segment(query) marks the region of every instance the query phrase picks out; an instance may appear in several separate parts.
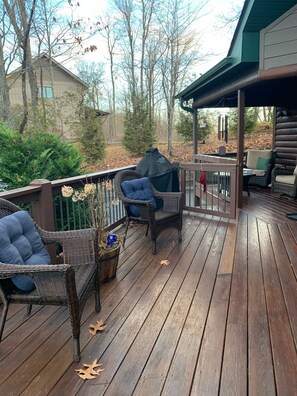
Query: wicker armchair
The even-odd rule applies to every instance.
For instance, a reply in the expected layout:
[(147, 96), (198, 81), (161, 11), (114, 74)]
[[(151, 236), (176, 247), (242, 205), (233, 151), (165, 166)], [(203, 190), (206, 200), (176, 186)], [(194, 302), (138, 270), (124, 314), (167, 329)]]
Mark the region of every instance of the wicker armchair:
[[(126, 226), (123, 244), (124, 245), (130, 221), (132, 221), (143, 224), (147, 224), (146, 236), (149, 229), (152, 242), (152, 250), (153, 254), (156, 254), (156, 240), (159, 234), (164, 230), (172, 227), (178, 229), (178, 241), (181, 242), (182, 238), (181, 233), (182, 229), (183, 209), (183, 193), (179, 192), (159, 192), (149, 183), (154, 198), (161, 203), (161, 208), (156, 210), (153, 205), (149, 200), (131, 199), (126, 197), (123, 190), (122, 185), (123, 182), (144, 178), (141, 174), (132, 170), (124, 170), (117, 173), (114, 180), (114, 184), (115, 190), (119, 198), (123, 202), (126, 213)], [(132, 206), (137, 208), (139, 212), (139, 216), (135, 216), (131, 210)]]
[[(246, 160), (246, 167), (253, 170), (254, 176), (251, 176), (249, 180), (249, 185), (257, 186), (262, 187), (268, 187), (271, 182), (271, 173), (274, 167), (276, 155), (276, 151), (266, 150), (248, 150)], [(265, 170), (257, 169), (257, 160), (260, 158), (270, 158), (270, 163), (268, 163)]]
[(272, 188), (272, 192), (278, 192), (278, 193), (286, 195), (290, 197), (295, 198), (297, 197), (297, 166), (292, 170), (280, 167), (275, 167), (272, 172), (272, 182), (271, 186)]
[[(63, 250), (63, 256), (65, 264), (34, 265), (22, 264), (23, 265), (0, 263), (0, 301), (3, 305), (2, 314), (0, 325), (0, 342), (1, 340), (8, 309), (10, 303), (24, 304), (28, 304), (28, 314), (31, 310), (31, 304), (48, 305), (60, 305), (68, 307), (69, 314), (71, 321), (73, 338), (74, 360), (79, 362), (80, 358), (80, 321), (83, 308), (85, 303), (91, 292), (95, 292), (95, 307), (97, 312), (100, 312), (99, 278), (97, 264), (97, 230), (93, 229), (87, 229), (74, 231), (60, 232), (50, 232), (43, 230), (34, 223), (35, 227), (41, 238), (44, 244), (53, 243), (59, 243)], [(10, 278), (21, 275), (20, 274), (31, 277), (36, 287), (30, 292), (19, 291)], [(0, 218), (16, 213), (20, 208), (10, 202), (0, 198)]]

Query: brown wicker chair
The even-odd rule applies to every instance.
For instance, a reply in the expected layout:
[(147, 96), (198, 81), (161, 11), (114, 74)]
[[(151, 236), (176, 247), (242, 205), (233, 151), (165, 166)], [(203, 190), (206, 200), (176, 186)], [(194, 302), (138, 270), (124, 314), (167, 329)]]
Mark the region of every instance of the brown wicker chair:
[[(124, 245), (130, 221), (132, 221), (143, 224), (147, 224), (147, 229), (146, 236), (149, 229), (152, 241), (152, 250), (153, 254), (156, 254), (156, 240), (158, 236), (162, 231), (171, 227), (178, 229), (178, 241), (181, 242), (182, 238), (181, 233), (182, 229), (183, 209), (183, 193), (179, 192), (159, 192), (150, 184), (152, 192), (154, 198), (162, 202), (162, 209), (156, 210), (150, 201), (144, 200), (136, 200), (127, 198), (124, 193), (122, 187), (122, 183), (125, 181), (143, 178), (141, 174), (132, 170), (124, 170), (117, 173), (114, 180), (114, 185), (116, 193), (124, 205), (126, 213), (126, 226), (123, 244)], [(138, 216), (133, 215), (130, 206), (132, 205), (138, 208), (140, 215)]]
[[(71, 321), (73, 338), (74, 360), (79, 362), (80, 358), (80, 321), (83, 308), (85, 303), (91, 292), (95, 292), (95, 308), (98, 313), (100, 309), (99, 280), (97, 265), (98, 252), (97, 243), (97, 230), (93, 229), (87, 229), (74, 231), (60, 232), (50, 232), (43, 230), (35, 224), (36, 229), (40, 235), (44, 244), (57, 243), (62, 247), (63, 251), (64, 264), (36, 265), (21, 265), (0, 263), (0, 301), (3, 305), (2, 314), (0, 325), (0, 340), (1, 340), (9, 305), (10, 303), (24, 304), (28, 304), (28, 314), (31, 310), (31, 304), (48, 305), (60, 305), (68, 307), (69, 314)], [(29, 276), (33, 279), (36, 288), (30, 292), (19, 291), (14, 285), (10, 278), (21, 274)], [(0, 218), (16, 212), (21, 209), (10, 202), (0, 198)]]

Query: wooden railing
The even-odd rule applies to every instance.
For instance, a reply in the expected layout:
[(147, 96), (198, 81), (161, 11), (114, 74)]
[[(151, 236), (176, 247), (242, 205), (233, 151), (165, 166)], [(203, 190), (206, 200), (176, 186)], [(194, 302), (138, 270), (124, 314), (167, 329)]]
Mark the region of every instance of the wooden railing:
[(223, 156), (219, 156), (212, 154), (197, 154), (194, 156), (195, 162), (196, 163), (214, 163), (219, 164), (223, 163), (230, 164), (235, 164), (237, 160), (234, 154), (232, 153), (231, 152), (232, 156), (230, 158), (226, 156), (222, 157)]
[(186, 163), (180, 164), (181, 184), (181, 189), (184, 193), (185, 198), (184, 209), (189, 211), (205, 213), (230, 218), (236, 218), (236, 200), (237, 164), (235, 160), (222, 157), (216, 157), (208, 155), (197, 155), (196, 158), (197, 163)]
[[(86, 182), (98, 184), (103, 192), (105, 206), (108, 210), (107, 221), (105, 225), (108, 229), (113, 229), (124, 221), (125, 216), (122, 204), (113, 205), (115, 197), (113, 188), (107, 191), (104, 186), (104, 182), (108, 179), (113, 183), (114, 176), (121, 169), (135, 169), (135, 165), (131, 166), (69, 178), (50, 181), (42, 179), (33, 181), (29, 186), (0, 193), (0, 197), (11, 201), (18, 205), (24, 205), (30, 212), (35, 221), (44, 229), (50, 230), (87, 228), (88, 224), (83, 210), (78, 210), (75, 203), (61, 196), (61, 188), (65, 185), (70, 186), (75, 189), (82, 188)], [(216, 157), (208, 155), (196, 155), (196, 163), (180, 164), (180, 171), (181, 189), (185, 194), (185, 210), (219, 215), (231, 218), (236, 218), (236, 192), (237, 168), (236, 161), (222, 157)]]
[(106, 180), (110, 180), (113, 186), (113, 180), (115, 175), (119, 170), (126, 169), (135, 169), (135, 165), (127, 167), (121, 168), (63, 179), (53, 181), (49, 181), (44, 179), (34, 180), (29, 186), (0, 193), (0, 198), (5, 198), (18, 205), (24, 205), (30, 212), (35, 221), (43, 228), (49, 230), (56, 230), (61, 229), (65, 230), (72, 229), (85, 228), (88, 226), (86, 217), (83, 212), (77, 212), (77, 205), (69, 199), (62, 197), (61, 188), (65, 185), (73, 187), (75, 189), (82, 188), (85, 183), (93, 183), (100, 186), (103, 193), (104, 204), (108, 212), (106, 217), (107, 221), (105, 225), (108, 229), (114, 228), (124, 221), (124, 210), (122, 204), (114, 205), (112, 203), (115, 198), (114, 189), (107, 191), (104, 187)]

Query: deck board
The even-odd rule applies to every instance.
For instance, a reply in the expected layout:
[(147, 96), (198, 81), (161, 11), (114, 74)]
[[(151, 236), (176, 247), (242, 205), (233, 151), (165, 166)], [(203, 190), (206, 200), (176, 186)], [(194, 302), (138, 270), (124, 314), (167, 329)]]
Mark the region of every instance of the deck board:
[(290, 325), (278, 272), (273, 248), (275, 244), (262, 243), (264, 238), (267, 240), (269, 238), (267, 224), (261, 224), (259, 233), (262, 259), (262, 263), (265, 287), (267, 308), (270, 330), (272, 352), (274, 363), (274, 369), (276, 385), (279, 394), (295, 394), (297, 387), (297, 376), (296, 378), (297, 366), (296, 345), (295, 345)]
[[(184, 395), (294, 395), (297, 388), (297, 282), (297, 222), (286, 218), (286, 213), (297, 212), (296, 202), (279, 197), (264, 190), (252, 189), (250, 197), (244, 196), (243, 207), (236, 221), (205, 215), (184, 214), (183, 241), (177, 244), (176, 230), (168, 230), (160, 235), (157, 242), (157, 256), (151, 255), (151, 241), (144, 236), (145, 228), (135, 224), (130, 230), (125, 247), (121, 252), (117, 278), (101, 286), (102, 311), (95, 313), (93, 296), (88, 300), (82, 316), (81, 337), (82, 359), (80, 363), (72, 363), (71, 327), (64, 307), (34, 307), (28, 318), (25, 306), (11, 306), (0, 349), (0, 395), (45, 395), (58, 396), (65, 395), (139, 395)], [(91, 381), (82, 381), (74, 370), (99, 358), (104, 370), (99, 377)], [(103, 333), (93, 336), (88, 331), (89, 325), (100, 319), (106, 320), (107, 326)], [(167, 259), (169, 265), (161, 265), (161, 261)]]
[[(259, 229), (257, 220), (255, 218), (249, 221), (248, 236), (248, 257), (253, 258), (249, 260), (248, 271), (248, 360), (249, 374), (248, 387), (250, 394), (257, 395), (265, 394), (273, 396), (275, 393), (275, 389), (272, 357), (269, 334), (269, 326), (267, 316), (264, 285), (261, 261), (261, 255), (260, 240), (258, 234)], [(262, 237), (262, 244), (264, 242)]]
[(247, 247), (248, 225), (248, 218), (246, 214), (241, 213), (238, 222), (236, 245), (232, 278), (232, 286), (230, 294), (229, 309), (227, 321), (225, 344), (224, 357), (222, 367), (220, 393), (223, 395), (241, 395), (243, 396), (247, 394)]

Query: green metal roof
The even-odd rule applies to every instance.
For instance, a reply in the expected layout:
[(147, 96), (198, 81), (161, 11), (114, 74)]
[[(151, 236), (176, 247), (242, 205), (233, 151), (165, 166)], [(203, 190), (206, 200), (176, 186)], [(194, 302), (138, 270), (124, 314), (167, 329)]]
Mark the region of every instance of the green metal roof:
[(220, 84), (223, 79), (225, 83), (230, 79), (233, 80), (240, 77), (242, 73), (246, 73), (250, 70), (254, 70), (259, 61), (259, 39), (260, 31), (266, 27), (292, 7), (297, 4), (297, 0), (246, 0), (243, 7), (227, 56), (227, 57), (220, 62), (194, 82), (178, 94), (176, 97), (183, 101), (195, 98)]

